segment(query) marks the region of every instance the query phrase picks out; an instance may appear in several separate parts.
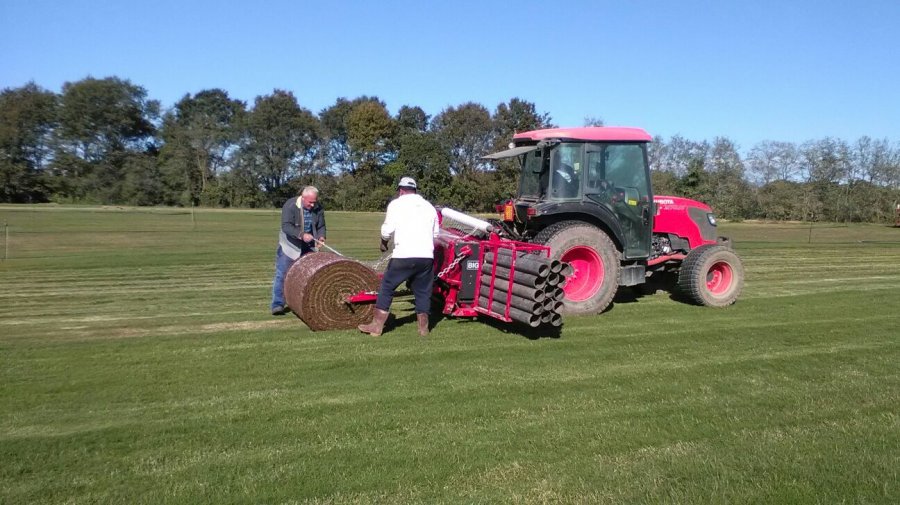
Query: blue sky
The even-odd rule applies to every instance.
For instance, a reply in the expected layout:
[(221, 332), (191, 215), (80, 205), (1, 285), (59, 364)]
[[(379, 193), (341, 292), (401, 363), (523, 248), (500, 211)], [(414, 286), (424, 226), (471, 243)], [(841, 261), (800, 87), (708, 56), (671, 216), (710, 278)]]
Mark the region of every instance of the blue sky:
[(473, 100), (491, 109), (515, 96), (531, 101), (561, 126), (580, 126), (586, 117), (600, 117), (609, 125), (639, 126), (665, 138), (677, 134), (696, 140), (730, 136), (745, 151), (761, 140), (801, 141), (829, 136), (852, 140), (864, 135), (900, 141), (900, 0), (823, 1), (668, 1), (638, 0), (550, 2), (428, 1), (170, 1), (0, 0), (0, 87), (18, 87), (30, 81), (57, 92), (65, 81), (118, 75), (144, 87), (167, 107), (186, 94), (218, 86), (246, 103), (277, 88), (293, 91), (301, 105), (317, 113), (340, 97), (377, 95), (393, 113), (402, 105), (419, 105), (433, 116), (445, 108)]

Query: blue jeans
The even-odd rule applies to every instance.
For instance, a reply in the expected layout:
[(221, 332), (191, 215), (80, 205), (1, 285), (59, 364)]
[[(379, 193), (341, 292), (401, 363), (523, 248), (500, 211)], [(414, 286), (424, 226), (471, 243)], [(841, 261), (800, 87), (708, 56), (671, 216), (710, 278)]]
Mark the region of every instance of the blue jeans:
[(409, 280), (414, 296), (415, 309), (417, 314), (429, 314), (430, 310), (433, 281), (433, 258), (395, 258), (390, 261), (382, 279), (376, 302), (376, 308), (381, 310), (388, 311), (391, 305), (396, 288), (403, 282)]
[[(284, 279), (288, 271), (295, 261), (283, 253), (281, 246), (279, 245), (276, 251), (275, 264), (275, 273), (273, 281), (272, 294), (272, 300), (270, 308), (273, 309), (277, 306), (283, 307), (287, 307), (283, 292), (283, 287)], [(301, 257), (313, 251), (310, 245), (304, 244), (301, 247)]]
[(275, 262), (275, 272), (273, 281), (271, 309), (278, 307), (286, 307), (283, 291), (283, 283), (287, 272), (295, 261), (283, 253), (282, 248), (279, 246), (276, 251)]

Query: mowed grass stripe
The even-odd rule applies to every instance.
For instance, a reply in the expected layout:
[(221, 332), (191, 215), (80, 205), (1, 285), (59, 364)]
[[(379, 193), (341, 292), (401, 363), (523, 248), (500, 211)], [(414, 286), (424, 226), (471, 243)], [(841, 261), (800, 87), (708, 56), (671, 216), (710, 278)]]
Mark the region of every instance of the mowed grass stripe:
[[(559, 337), (547, 337), (500, 323), (442, 319), (427, 340), (416, 336), (409, 295), (400, 296), (392, 310), (402, 324), (376, 340), (352, 331), (312, 333), (293, 317), (272, 318), (266, 313), (277, 215), (231, 212), (221, 219), (211, 212), (203, 224), (247, 233), (156, 233), (166, 247), (131, 251), (114, 249), (13, 260), (0, 264), (0, 282), (26, 292), (78, 291), (78, 296), (56, 296), (46, 305), (37, 297), (6, 296), (0, 310), (0, 500), (5, 503), (459, 503), (621, 503), (626, 502), (747, 503), (898, 502), (899, 390), (897, 247), (857, 243), (859, 239), (889, 242), (892, 230), (866, 226), (814, 229), (810, 246), (806, 227), (776, 229), (747, 223), (722, 225), (723, 233), (734, 237), (747, 271), (746, 295), (734, 306), (720, 311), (686, 305), (663, 293), (645, 296), (624, 290), (607, 314), (567, 319)], [(380, 214), (329, 214), (330, 243), (361, 258), (374, 259)], [(149, 214), (82, 212), (53, 213), (52, 230), (92, 226), (95, 216), (106, 230), (146, 228), (138, 223), (155, 218)], [(16, 210), (17, 218), (36, 223), (51, 212)]]

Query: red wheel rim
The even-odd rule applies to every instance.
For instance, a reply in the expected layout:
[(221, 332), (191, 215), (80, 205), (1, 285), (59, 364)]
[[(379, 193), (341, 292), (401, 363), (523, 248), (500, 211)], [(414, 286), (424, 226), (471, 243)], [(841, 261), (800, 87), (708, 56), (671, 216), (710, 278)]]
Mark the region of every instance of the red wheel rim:
[(725, 262), (717, 262), (711, 266), (706, 276), (706, 286), (708, 291), (715, 295), (721, 295), (728, 291), (732, 284), (733, 280), (733, 271), (731, 265)]
[(560, 260), (567, 263), (573, 268), (573, 273), (568, 277), (563, 287), (565, 298), (574, 302), (578, 302), (590, 299), (599, 291), (604, 279), (604, 270), (602, 260), (598, 253), (592, 248), (581, 246), (577, 246), (565, 252)]

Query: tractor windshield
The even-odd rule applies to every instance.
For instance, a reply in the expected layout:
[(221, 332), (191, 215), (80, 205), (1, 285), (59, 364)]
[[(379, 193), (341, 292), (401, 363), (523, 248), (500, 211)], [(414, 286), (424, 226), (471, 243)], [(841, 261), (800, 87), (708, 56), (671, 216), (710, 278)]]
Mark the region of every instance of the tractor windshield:
[(524, 156), (519, 192), (520, 198), (537, 200), (542, 198), (557, 200), (580, 199), (581, 193), (583, 143), (558, 143), (529, 153)]

